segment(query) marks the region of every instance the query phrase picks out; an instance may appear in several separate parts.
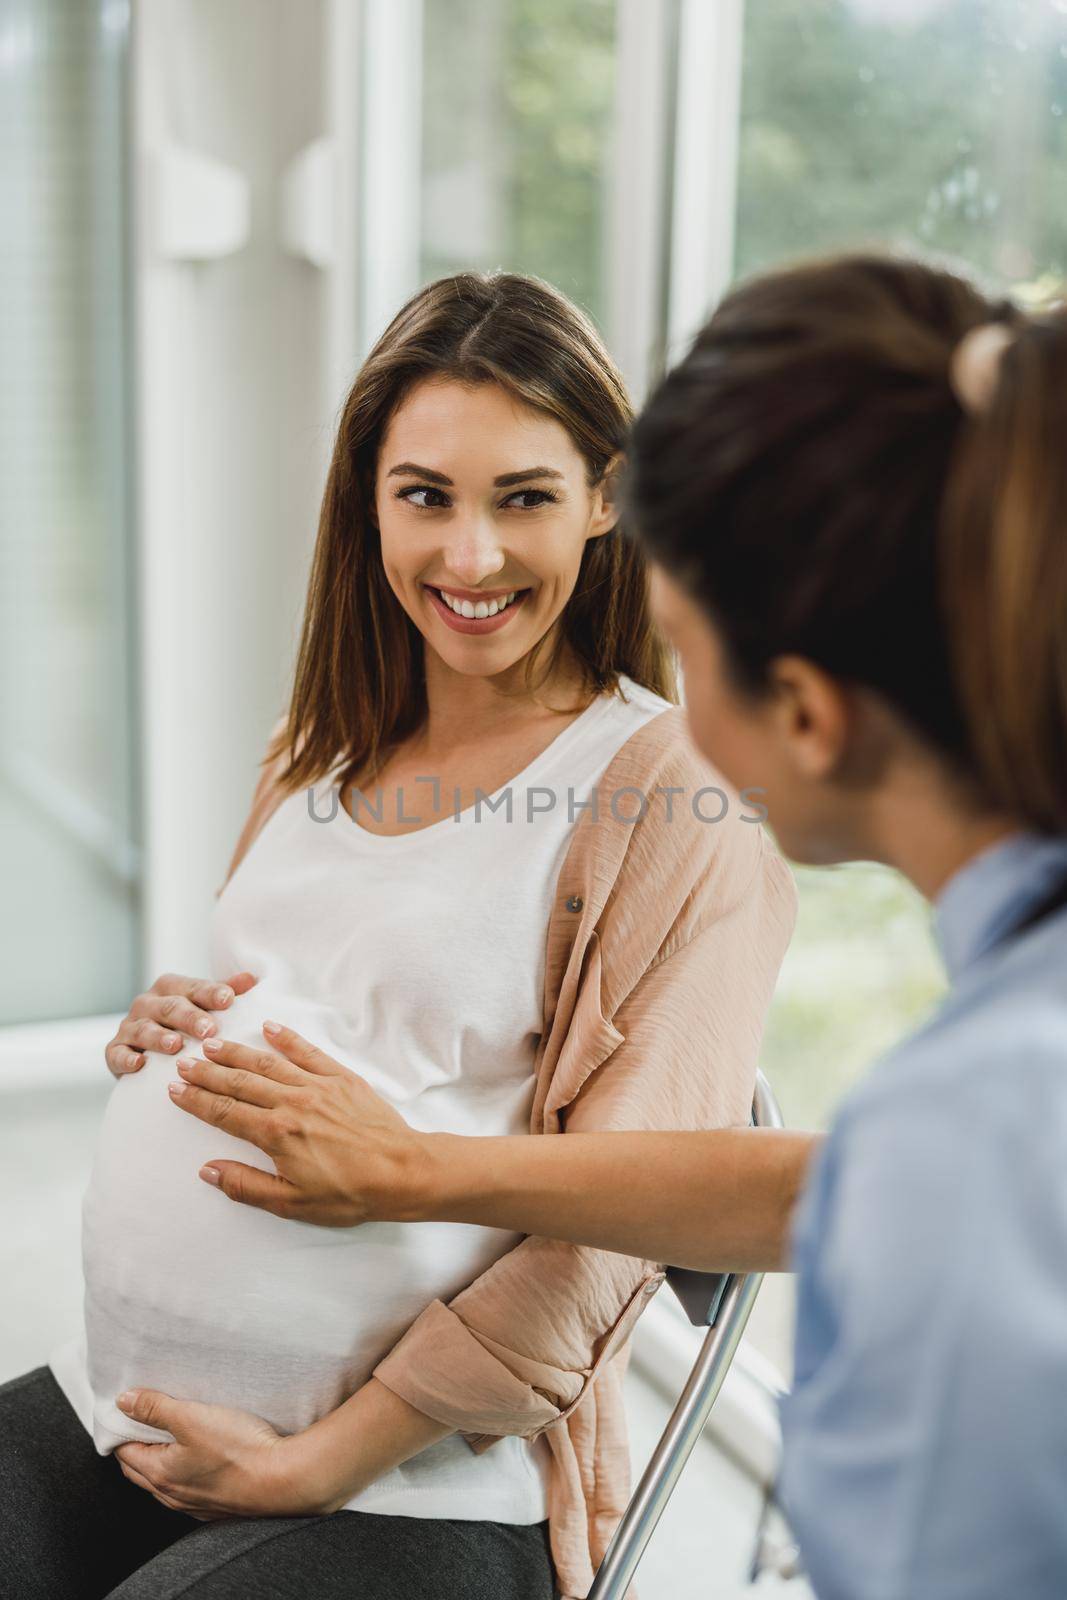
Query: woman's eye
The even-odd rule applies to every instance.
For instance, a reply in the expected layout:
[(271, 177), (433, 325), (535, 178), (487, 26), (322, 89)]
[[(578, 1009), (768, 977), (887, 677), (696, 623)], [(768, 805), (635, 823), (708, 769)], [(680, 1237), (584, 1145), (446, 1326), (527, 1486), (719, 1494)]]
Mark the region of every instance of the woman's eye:
[(529, 505), (518, 509), (535, 509), (537, 505), (556, 501), (557, 497), (552, 493), (536, 489), (528, 489), (526, 490), (517, 491), (517, 496), (508, 497), (512, 499), (518, 496), (532, 495), (538, 497), (534, 505)]
[(417, 494), (442, 495), (441, 490), (428, 486), (412, 486), (398, 491), (396, 497), (427, 508), (422, 502), (413, 501), (413, 496)]
[[(409, 502), (423, 509), (438, 509), (441, 501), (447, 501), (443, 491), (427, 485), (418, 485), (402, 488), (397, 491), (396, 497)], [(558, 497), (551, 492), (538, 489), (526, 489), (516, 491), (505, 500), (504, 504), (508, 505), (517, 500), (530, 496), (534, 497), (533, 502), (513, 508), (521, 510), (533, 510), (546, 503), (555, 503)], [(430, 502), (415, 500), (415, 495), (435, 495), (440, 497), (439, 502)]]

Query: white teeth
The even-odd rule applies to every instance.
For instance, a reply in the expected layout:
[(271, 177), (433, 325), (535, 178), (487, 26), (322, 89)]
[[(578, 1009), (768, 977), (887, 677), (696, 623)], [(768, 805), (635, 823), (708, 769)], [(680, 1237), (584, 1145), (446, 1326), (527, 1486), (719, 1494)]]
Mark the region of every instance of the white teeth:
[(495, 615), (513, 602), (518, 591), (512, 591), (504, 598), (487, 602), (472, 603), (468, 600), (456, 600), (444, 591), (438, 591), (442, 598), (456, 614), (469, 618), (483, 619)]

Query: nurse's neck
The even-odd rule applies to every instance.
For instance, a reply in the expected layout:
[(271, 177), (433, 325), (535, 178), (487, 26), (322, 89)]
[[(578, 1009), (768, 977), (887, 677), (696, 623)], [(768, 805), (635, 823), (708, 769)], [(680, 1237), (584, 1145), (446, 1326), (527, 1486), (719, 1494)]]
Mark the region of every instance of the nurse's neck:
[(989, 803), (974, 780), (963, 775), (880, 696), (863, 695), (853, 699), (852, 738), (836, 771), (826, 774), (816, 794), (804, 795), (804, 814), (810, 824), (806, 844), (811, 844), (810, 818), (817, 816), (821, 824), (814, 849), (800, 858), (815, 864), (829, 862), (876, 861), (900, 871), (930, 903), (936, 900), (956, 873), (989, 847), (1027, 827), (1017, 816)]
[(981, 852), (1024, 827), (1013, 815), (981, 806), (969, 791), (942, 771), (939, 763), (913, 760), (889, 764), (883, 780), (868, 798), (858, 831), (866, 836), (866, 847), (857, 848), (854, 858), (880, 861), (903, 873), (929, 902), (935, 900), (958, 871)]

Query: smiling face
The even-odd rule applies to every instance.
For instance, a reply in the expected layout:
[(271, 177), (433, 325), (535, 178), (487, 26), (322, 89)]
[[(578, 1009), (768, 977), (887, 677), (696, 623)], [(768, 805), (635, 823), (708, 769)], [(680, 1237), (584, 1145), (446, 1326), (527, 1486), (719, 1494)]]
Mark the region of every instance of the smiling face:
[(601, 489), (589, 490), (585, 460), (562, 424), (491, 382), (471, 386), (450, 379), (426, 378), (412, 387), (391, 418), (380, 444), (373, 507), (380, 532), (383, 565), (390, 587), (432, 651), (450, 668), (464, 675), (497, 676), (517, 665), (554, 628), (575, 586), (586, 542), (613, 528), (618, 515)]

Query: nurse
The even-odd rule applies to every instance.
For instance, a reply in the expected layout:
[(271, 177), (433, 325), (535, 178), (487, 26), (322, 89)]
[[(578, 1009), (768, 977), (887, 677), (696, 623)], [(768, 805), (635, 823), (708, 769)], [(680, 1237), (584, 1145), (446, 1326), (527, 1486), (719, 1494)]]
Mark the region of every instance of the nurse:
[[(230, 1045), (223, 1065), (202, 1064), (188, 1111), (253, 1140), (271, 1155), (279, 1176), (220, 1160), (209, 1175), (229, 1200), (314, 1220), (416, 1219), (475, 1221), (709, 1270), (790, 1267), (799, 1275), (794, 1390), (783, 1404), (782, 1498), (819, 1600), (1062, 1600), (1067, 1588), (1067, 541), (1067, 309), (1026, 315), (947, 269), (894, 256), (856, 254), (798, 263), (735, 287), (646, 405), (633, 434), (627, 494), (652, 569), (653, 605), (681, 660), (690, 730), (697, 746), (737, 787), (761, 786), (782, 849), (808, 865), (874, 859), (901, 870), (931, 903), (951, 990), (927, 1025), (881, 1060), (841, 1107), (828, 1137), (745, 1129), (477, 1139), (414, 1133), (354, 1075), (325, 1072), (302, 1038), (283, 1027), (268, 1053)], [(235, 1068), (270, 1077), (276, 1050), (306, 1069), (297, 1088), (275, 1085), (287, 1115), (274, 1118), (241, 1096)]]

